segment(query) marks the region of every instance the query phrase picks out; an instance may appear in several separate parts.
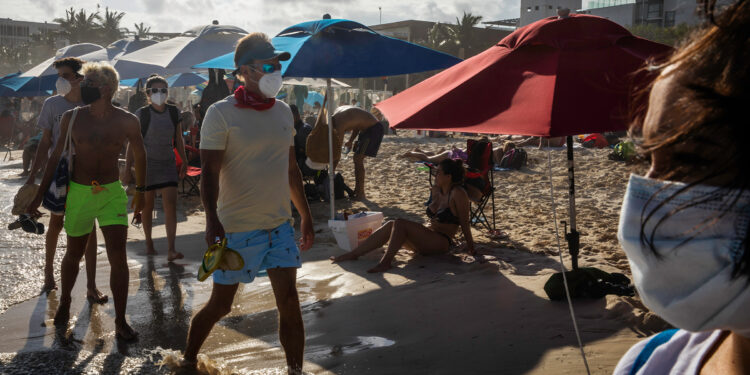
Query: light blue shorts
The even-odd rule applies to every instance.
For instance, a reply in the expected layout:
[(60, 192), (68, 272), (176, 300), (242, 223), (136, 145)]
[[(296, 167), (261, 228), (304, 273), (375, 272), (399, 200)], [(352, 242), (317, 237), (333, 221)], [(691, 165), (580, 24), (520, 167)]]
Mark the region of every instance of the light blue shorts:
[(234, 271), (217, 270), (212, 274), (214, 283), (226, 285), (231, 285), (239, 283), (251, 283), (260, 271), (272, 268), (301, 268), (300, 252), (295, 241), (293, 228), (288, 222), (270, 230), (256, 230), (244, 232), (226, 233), (227, 247), (239, 252), (243, 258), (245, 266), (242, 270)]

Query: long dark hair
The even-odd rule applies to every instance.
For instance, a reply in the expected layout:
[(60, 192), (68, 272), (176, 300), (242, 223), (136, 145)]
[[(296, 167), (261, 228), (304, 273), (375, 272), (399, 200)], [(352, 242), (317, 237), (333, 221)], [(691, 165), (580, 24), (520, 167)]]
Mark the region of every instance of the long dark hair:
[(465, 170), (463, 166), (463, 162), (461, 160), (443, 159), (439, 164), (439, 168), (446, 174), (451, 176), (451, 182), (455, 185), (459, 185), (463, 183), (465, 174)]
[[(750, 4), (744, 0), (738, 0), (716, 14), (716, 0), (704, 0), (702, 4), (708, 23), (688, 38), (665, 64), (655, 68), (662, 71), (661, 79), (668, 77), (674, 80), (671, 89), (676, 95), (664, 108), (658, 134), (653, 134), (638, 146), (646, 153), (658, 152), (668, 157), (670, 170), (662, 178), (669, 180), (680, 180), (689, 182), (664, 201), (656, 205), (647, 215), (644, 211), (641, 222), (641, 240), (657, 255), (653, 240), (657, 228), (677, 212), (721, 198), (728, 202), (716, 217), (705, 219), (700, 228), (691, 228), (685, 232), (694, 234), (677, 246), (693, 240), (694, 236), (714, 224), (730, 211), (750, 187), (750, 174), (743, 172), (750, 163), (750, 150), (746, 145), (750, 137), (746, 108), (750, 102)], [(655, 213), (678, 196), (699, 184), (716, 186), (716, 190), (686, 202), (680, 201), (678, 207), (657, 220)], [(741, 247), (745, 250), (734, 265), (732, 277), (750, 276), (750, 227), (747, 231)], [(642, 125), (642, 118), (635, 121), (631, 129), (636, 136)], [(651, 233), (645, 234), (646, 224), (651, 220), (656, 220)]]

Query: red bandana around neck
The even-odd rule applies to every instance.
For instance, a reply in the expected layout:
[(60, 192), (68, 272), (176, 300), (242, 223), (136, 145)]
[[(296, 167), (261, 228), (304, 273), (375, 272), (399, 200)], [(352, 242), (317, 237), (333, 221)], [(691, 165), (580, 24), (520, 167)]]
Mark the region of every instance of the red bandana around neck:
[(275, 103), (275, 98), (264, 99), (258, 95), (247, 90), (245, 90), (244, 86), (239, 86), (234, 93), (234, 96), (237, 102), (235, 106), (242, 108), (251, 108), (259, 111), (263, 111), (271, 108)]

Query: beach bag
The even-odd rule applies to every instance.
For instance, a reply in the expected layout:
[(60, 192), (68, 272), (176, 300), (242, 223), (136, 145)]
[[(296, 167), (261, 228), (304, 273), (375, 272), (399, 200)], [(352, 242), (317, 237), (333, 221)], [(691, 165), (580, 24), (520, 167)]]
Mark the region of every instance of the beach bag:
[(636, 155), (635, 144), (631, 141), (622, 141), (615, 145), (612, 151), (608, 157), (610, 160), (623, 161), (631, 161)]
[[(324, 98), (324, 102), (315, 125), (307, 138), (306, 145), (306, 151), (308, 159), (313, 162), (323, 164), (329, 164), (328, 133), (328, 128), (329, 124), (327, 124), (325, 106), (327, 99), (327, 93)], [(341, 158), (341, 146), (336, 129), (333, 129), (333, 158), (336, 163)]]
[(64, 214), (66, 201), (70, 179), (72, 175), (72, 158), (71, 135), (73, 127), (79, 109), (77, 106), (73, 111), (69, 124), (66, 136), (64, 149), (61, 157), (55, 170), (53, 179), (48, 189), (44, 195), (42, 205), (52, 213), (60, 215)]
[(527, 160), (528, 156), (526, 151), (520, 148), (513, 148), (505, 153), (503, 157), (500, 162), (500, 168), (514, 169), (518, 170), (527, 164)]
[[(571, 298), (591, 298), (596, 299), (601, 298), (608, 294), (612, 294), (620, 296), (633, 296), (635, 292), (630, 280), (624, 275), (620, 273), (609, 273), (595, 268), (587, 267), (581, 267), (576, 270), (566, 272), (565, 274), (569, 288)], [(544, 286), (544, 290), (550, 300), (566, 300), (563, 277), (561, 273), (556, 273), (550, 277)]]

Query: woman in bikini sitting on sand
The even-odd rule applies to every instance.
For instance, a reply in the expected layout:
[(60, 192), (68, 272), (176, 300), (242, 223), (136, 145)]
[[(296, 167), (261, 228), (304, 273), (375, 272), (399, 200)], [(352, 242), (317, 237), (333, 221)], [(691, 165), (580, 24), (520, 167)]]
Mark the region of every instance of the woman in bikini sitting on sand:
[[(404, 158), (419, 162), (427, 162), (437, 164), (446, 159), (460, 160), (467, 162), (469, 157), (468, 153), (463, 149), (454, 146), (449, 150), (442, 150), (435, 152), (426, 151), (416, 148), (401, 155)], [(493, 163), (499, 165), (502, 158), (510, 149), (517, 147), (513, 142), (503, 142), (503, 145), (498, 147), (493, 148)]]
[(429, 226), (402, 219), (388, 221), (357, 247), (348, 253), (335, 257), (330, 258), (334, 263), (346, 260), (354, 260), (388, 243), (387, 249), (377, 266), (367, 271), (370, 273), (383, 272), (389, 269), (396, 254), (402, 247), (423, 255), (445, 254), (450, 250), (454, 236), (460, 227), (466, 240), (468, 253), (474, 256), (475, 252), (469, 221), (470, 216), (468, 196), (462, 185), (465, 172), (461, 160), (456, 160), (447, 159), (440, 162), (436, 178), (436, 182), (432, 189), (432, 202), (427, 208), (427, 215), (430, 221)]

